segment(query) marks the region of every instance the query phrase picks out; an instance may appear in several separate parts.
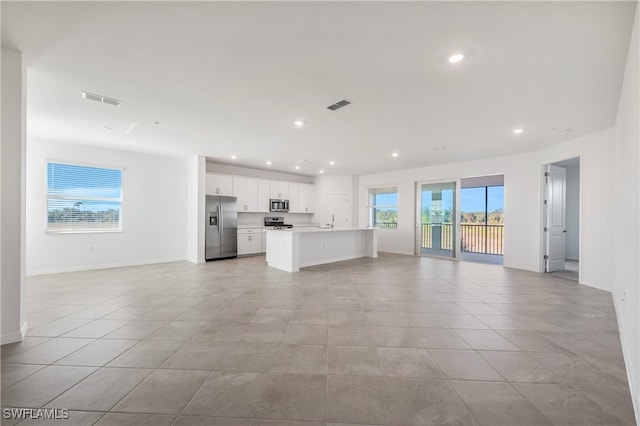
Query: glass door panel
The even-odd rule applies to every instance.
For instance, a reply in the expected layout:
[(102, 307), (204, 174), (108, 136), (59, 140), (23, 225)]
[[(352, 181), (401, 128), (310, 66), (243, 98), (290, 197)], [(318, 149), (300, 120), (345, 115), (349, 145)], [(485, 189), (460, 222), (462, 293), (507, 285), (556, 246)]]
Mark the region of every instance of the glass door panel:
[(445, 183), (418, 184), (420, 205), (419, 242), (419, 254), (428, 256), (456, 257), (456, 227), (457, 223), (456, 214), (456, 182), (447, 182)]

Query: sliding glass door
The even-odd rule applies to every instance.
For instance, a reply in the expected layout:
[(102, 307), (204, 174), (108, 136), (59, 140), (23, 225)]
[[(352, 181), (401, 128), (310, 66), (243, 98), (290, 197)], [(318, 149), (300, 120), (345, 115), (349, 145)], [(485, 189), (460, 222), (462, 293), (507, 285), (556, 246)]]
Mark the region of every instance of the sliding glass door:
[(440, 183), (417, 183), (418, 217), (418, 253), (425, 256), (448, 257), (452, 258), (456, 257), (456, 231), (457, 225), (456, 202), (456, 182), (444, 182)]

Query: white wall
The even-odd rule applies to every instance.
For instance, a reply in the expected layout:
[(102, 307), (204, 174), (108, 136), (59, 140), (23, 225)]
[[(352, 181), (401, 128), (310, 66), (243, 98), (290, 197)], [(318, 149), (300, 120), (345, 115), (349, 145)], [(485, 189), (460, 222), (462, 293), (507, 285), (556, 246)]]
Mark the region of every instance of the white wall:
[(638, 221), (640, 217), (640, 164), (639, 99), (640, 93), (639, 56), (639, 30), (640, 8), (636, 7), (635, 21), (626, 65), (625, 76), (620, 98), (616, 122), (615, 159), (616, 163), (614, 184), (611, 189), (614, 194), (614, 207), (612, 214), (616, 236), (614, 244), (613, 292), (623, 348), (636, 415), (636, 420), (640, 422), (640, 333), (638, 329), (640, 322), (639, 260), (640, 256), (639, 248), (640, 232)]
[(207, 161), (206, 164), (206, 171), (210, 173), (214, 173), (234, 175), (253, 177), (272, 180), (279, 180), (302, 183), (313, 183), (313, 177), (294, 173), (288, 173), (244, 167)]
[[(79, 145), (36, 140), (27, 140), (27, 240), (26, 251), (28, 275), (119, 266), (165, 262), (187, 259), (187, 160)], [(122, 169), (123, 204), (121, 212), (123, 231), (114, 233), (50, 234), (44, 233), (46, 218), (46, 160), (55, 160)], [(93, 253), (88, 251), (88, 246), (93, 246)]]
[(1, 56), (1, 118), (0, 179), (0, 318), (1, 327), (0, 342), (2, 344), (20, 341), (26, 332), (25, 287), (25, 200), (24, 194), (25, 180), (24, 166), (25, 162), (25, 142), (26, 69), (23, 65), (20, 52), (2, 47)]
[(206, 158), (203, 156), (194, 156), (188, 160), (187, 169), (187, 218), (187, 260), (193, 263), (205, 263), (205, 211), (206, 177)]
[(504, 266), (542, 272), (542, 213), (543, 165), (575, 157), (581, 157), (582, 171), (582, 231), (581, 250), (582, 264), (581, 283), (610, 291), (611, 282), (613, 235), (611, 228), (611, 216), (613, 177), (613, 156), (611, 150), (615, 136), (612, 128), (600, 132), (574, 139), (540, 151), (517, 155), (419, 168), (380, 174), (361, 176), (359, 188), (360, 223), (367, 223), (367, 195), (369, 187), (393, 184), (398, 184), (399, 213), (398, 228), (379, 230), (378, 250), (404, 254), (415, 254), (415, 181), (445, 181), (468, 176), (504, 175), (505, 195), (505, 245)]
[(566, 171), (566, 235), (565, 258), (569, 260), (579, 260), (579, 213), (580, 169), (579, 165), (565, 167)]
[(327, 223), (326, 210), (326, 197), (329, 195), (345, 195), (350, 201), (348, 212), (348, 217), (350, 226), (358, 226), (358, 218), (354, 216), (354, 212), (358, 212), (358, 196), (354, 191), (357, 187), (358, 178), (350, 175), (322, 175), (315, 178), (315, 194), (316, 198), (315, 202), (316, 210), (312, 220), (316, 223), (323, 225)]

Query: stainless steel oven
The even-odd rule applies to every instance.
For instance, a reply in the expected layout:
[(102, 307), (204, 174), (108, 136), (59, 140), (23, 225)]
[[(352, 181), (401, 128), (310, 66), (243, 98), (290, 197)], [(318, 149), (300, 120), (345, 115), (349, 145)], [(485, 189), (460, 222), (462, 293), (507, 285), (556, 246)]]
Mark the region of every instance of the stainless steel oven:
[(288, 212), (289, 210), (289, 200), (279, 199), (271, 199), (270, 202), (270, 212)]

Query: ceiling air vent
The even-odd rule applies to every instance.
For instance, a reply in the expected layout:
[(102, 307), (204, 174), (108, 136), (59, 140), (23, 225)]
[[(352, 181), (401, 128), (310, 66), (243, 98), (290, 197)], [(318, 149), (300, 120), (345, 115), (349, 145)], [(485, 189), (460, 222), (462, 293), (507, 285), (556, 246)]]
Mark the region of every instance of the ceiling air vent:
[(122, 102), (121, 100), (116, 99), (96, 94), (94, 94), (86, 92), (82, 92), (82, 96), (84, 99), (91, 100), (111, 105), (117, 106), (121, 106)]
[(351, 104), (351, 102), (345, 99), (343, 99), (331, 105), (327, 106), (327, 108), (333, 111), (337, 110), (350, 104)]

